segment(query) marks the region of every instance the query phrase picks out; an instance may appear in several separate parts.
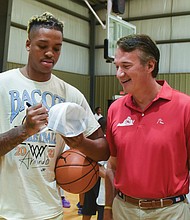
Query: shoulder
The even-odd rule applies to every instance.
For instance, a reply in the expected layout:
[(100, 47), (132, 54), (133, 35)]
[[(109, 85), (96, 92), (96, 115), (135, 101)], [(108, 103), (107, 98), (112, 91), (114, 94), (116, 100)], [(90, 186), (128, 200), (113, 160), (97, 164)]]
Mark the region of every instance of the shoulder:
[(190, 96), (189, 95), (177, 90), (173, 89), (173, 97), (174, 101), (178, 101), (180, 103), (185, 103), (183, 104), (188, 103), (190, 106)]
[(61, 83), (59, 84), (65, 85), (63, 86), (67, 89), (81, 93), (77, 88), (66, 82), (62, 79), (53, 74), (52, 75), (52, 80), (56, 82), (57, 83)]
[(1, 79), (6, 79), (10, 77), (13, 77), (13, 73), (15, 78), (16, 73), (17, 74), (19, 74), (19, 69), (10, 69), (12, 70), (8, 70), (4, 72), (0, 73), (0, 79), (3, 80)]
[(173, 88), (165, 81), (163, 81), (163, 84), (162, 89), (160, 93), (160, 97), (163, 98), (170, 100), (179, 101), (185, 102), (184, 101), (186, 100), (188, 102), (190, 101), (190, 97), (189, 95), (182, 92)]
[(14, 85), (16, 81), (17, 82), (20, 83), (21, 75), (19, 69), (13, 69), (0, 73), (0, 89), (7, 89), (11, 84)]

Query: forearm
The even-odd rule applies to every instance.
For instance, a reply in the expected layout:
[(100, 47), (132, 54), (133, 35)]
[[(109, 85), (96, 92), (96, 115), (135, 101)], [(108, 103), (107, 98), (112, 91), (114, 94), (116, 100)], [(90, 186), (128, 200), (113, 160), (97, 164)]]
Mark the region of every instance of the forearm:
[(105, 179), (106, 198), (105, 202), (105, 206), (112, 206), (113, 201), (116, 194), (116, 191), (114, 185), (114, 171), (112, 169), (108, 168), (107, 167)]
[(80, 145), (78, 147), (79, 150), (86, 155), (92, 159), (96, 161), (104, 161), (108, 160), (110, 154), (109, 149), (108, 143), (104, 137), (102, 137), (95, 140), (92, 140), (88, 138), (84, 138)]
[(63, 136), (63, 138), (68, 146), (71, 148), (75, 148), (77, 149), (87, 156), (95, 161), (107, 161), (109, 157), (110, 153), (108, 144), (101, 129), (102, 128), (98, 128), (94, 133), (87, 137), (84, 137), (83, 133), (75, 137), (67, 137)]
[(112, 206), (115, 195), (114, 178), (114, 171), (109, 168), (108, 167), (106, 171), (105, 182), (105, 198), (106, 196), (105, 200), (104, 215), (104, 220), (111, 220), (113, 219), (112, 212)]
[(29, 137), (29, 136), (26, 131), (25, 127), (22, 125), (17, 127), (16, 127), (4, 133), (0, 134), (0, 156), (2, 156), (9, 152), (10, 151)]

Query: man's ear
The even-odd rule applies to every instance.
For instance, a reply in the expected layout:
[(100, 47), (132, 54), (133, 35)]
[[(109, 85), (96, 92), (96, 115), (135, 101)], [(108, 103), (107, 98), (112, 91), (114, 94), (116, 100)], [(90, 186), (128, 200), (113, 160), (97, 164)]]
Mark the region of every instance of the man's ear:
[(147, 64), (148, 65), (148, 69), (150, 70), (151, 73), (153, 71), (155, 67), (155, 62), (157, 61), (153, 60), (149, 60)]
[(30, 40), (28, 38), (26, 41), (26, 50), (29, 51), (30, 51)]

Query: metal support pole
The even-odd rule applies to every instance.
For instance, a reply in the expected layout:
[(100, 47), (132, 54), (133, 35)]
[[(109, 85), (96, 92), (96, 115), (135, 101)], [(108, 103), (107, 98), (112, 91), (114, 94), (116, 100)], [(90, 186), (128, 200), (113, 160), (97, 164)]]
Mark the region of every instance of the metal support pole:
[(0, 72), (2, 72), (6, 70), (7, 59), (8, 55), (8, 51), (9, 37), (11, 22), (11, 18), (12, 4), (12, 0), (0, 0), (0, 14), (1, 26), (0, 43)]

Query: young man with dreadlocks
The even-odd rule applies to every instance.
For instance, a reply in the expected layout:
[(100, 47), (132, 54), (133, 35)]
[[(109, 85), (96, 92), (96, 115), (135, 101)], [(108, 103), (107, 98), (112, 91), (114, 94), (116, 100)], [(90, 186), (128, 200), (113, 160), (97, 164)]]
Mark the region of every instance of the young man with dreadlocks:
[[(52, 69), (57, 62), (60, 55), (63, 38), (63, 24), (50, 13), (45, 12), (41, 15), (32, 17), (29, 21), (28, 28), (28, 38), (26, 42), (26, 48), (28, 52), (28, 62), (23, 68), (10, 70), (0, 74), (0, 101), (1, 105), (0, 112), (0, 202), (0, 219), (35, 220), (50, 219), (59, 220), (63, 219), (63, 210), (59, 190), (56, 184), (54, 171), (56, 160), (62, 152), (64, 148), (65, 142), (71, 147), (76, 147), (83, 153), (95, 160), (106, 160), (109, 156), (109, 149), (101, 131), (100, 127), (93, 114), (84, 96), (75, 88), (52, 74)], [(40, 129), (48, 124), (48, 111), (54, 105), (66, 101), (75, 103), (82, 106), (85, 110), (88, 117), (87, 127), (84, 133), (76, 137), (66, 138), (57, 134), (53, 131), (46, 131), (39, 133)]]

